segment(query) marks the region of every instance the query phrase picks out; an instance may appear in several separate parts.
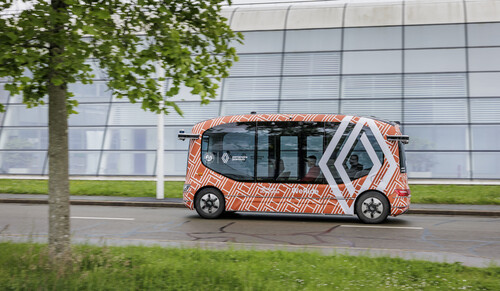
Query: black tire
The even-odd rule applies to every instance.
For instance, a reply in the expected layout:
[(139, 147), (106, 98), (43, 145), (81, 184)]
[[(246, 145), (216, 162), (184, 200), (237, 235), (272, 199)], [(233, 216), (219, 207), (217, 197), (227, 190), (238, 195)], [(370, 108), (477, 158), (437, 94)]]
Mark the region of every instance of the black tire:
[(390, 210), (390, 206), (388, 201), (386, 197), (380, 193), (375, 191), (371, 191), (363, 194), (357, 199), (355, 207), (358, 218), (363, 222), (369, 224), (373, 224), (380, 223), (386, 220), (389, 214)]
[(197, 212), (201, 217), (211, 219), (218, 218), (224, 213), (225, 209), (225, 200), (221, 192), (214, 188), (205, 188), (200, 191), (196, 196), (195, 201), (195, 208)]

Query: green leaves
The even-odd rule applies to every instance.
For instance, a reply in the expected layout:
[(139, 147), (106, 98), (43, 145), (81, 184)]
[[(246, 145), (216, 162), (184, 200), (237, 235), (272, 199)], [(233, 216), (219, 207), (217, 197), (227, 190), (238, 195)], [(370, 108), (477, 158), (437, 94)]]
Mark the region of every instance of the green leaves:
[[(234, 33), (220, 14), (222, 0), (191, 1), (175, 0), (166, 2), (154, 0), (140, 0), (135, 3), (118, 0), (101, 1), (81, 0), (63, 0), (55, 10), (47, 1), (34, 1), (33, 7), (19, 14), (0, 19), (0, 77), (9, 77), (9, 83), (4, 87), (12, 94), (23, 94), (23, 100), (32, 107), (41, 104), (49, 83), (67, 89), (67, 84), (77, 82), (88, 83), (92, 82), (91, 68), (87, 62), (93, 60), (105, 75), (109, 87), (118, 98), (127, 97), (130, 102), (141, 102), (144, 109), (168, 114), (170, 107), (180, 114), (181, 110), (171, 101), (164, 99), (177, 95), (182, 84), (191, 88), (191, 93), (200, 95), (201, 104), (205, 104), (216, 95), (217, 81), (228, 75), (228, 69), (237, 58), (235, 49), (229, 44), (242, 39), (241, 34)], [(160, 84), (165, 77), (171, 85), (162, 95)], [(156, 76), (156, 63), (162, 63), (165, 76)], [(70, 99), (67, 111), (73, 112), (78, 103)], [(10, 6), (0, 0), (0, 11)], [(160, 100), (165, 100), (166, 108), (159, 109)]]

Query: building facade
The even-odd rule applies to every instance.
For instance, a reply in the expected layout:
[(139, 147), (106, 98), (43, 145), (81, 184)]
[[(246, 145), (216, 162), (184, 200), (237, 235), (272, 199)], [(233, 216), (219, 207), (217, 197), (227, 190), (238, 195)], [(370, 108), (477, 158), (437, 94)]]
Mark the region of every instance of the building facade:
[[(191, 95), (186, 88), (175, 97), (184, 113), (183, 117), (173, 113), (165, 117), (165, 170), (167, 176), (184, 176), (186, 167), (188, 143), (176, 140), (179, 129), (189, 130), (197, 122), (219, 116), (246, 113), (334, 113), (377, 117), (401, 122), (404, 133), (412, 137), (407, 149), (409, 177), (428, 179), (500, 179), (500, 0), (385, 1), (354, 0), (347, 1), (233, 1), (235, 5), (225, 8), (223, 13), (234, 30), (243, 32), (245, 38), (244, 45), (236, 44), (240, 59), (232, 68), (230, 76), (221, 82), (218, 97), (208, 105), (200, 106), (199, 97)], [(95, 70), (96, 79), (92, 85), (75, 84), (70, 87), (79, 102), (79, 114), (70, 116), (70, 174), (80, 176), (153, 176), (156, 168), (156, 115), (141, 109), (139, 105), (114, 99), (105, 84), (106, 76)], [(0, 85), (0, 102), (6, 104), (7, 112), (0, 114), (0, 168), (2, 175), (47, 175), (47, 106), (27, 109), (20, 97), (9, 96)]]

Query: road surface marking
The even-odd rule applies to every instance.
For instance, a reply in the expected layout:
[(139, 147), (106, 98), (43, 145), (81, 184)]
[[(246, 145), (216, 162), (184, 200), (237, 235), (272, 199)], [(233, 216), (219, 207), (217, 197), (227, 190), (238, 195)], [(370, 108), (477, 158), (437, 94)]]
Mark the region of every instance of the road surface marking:
[(103, 217), (69, 217), (72, 219), (80, 219), (97, 220), (117, 220), (132, 221), (136, 219), (134, 218), (121, 218)]
[(387, 226), (378, 226), (360, 225), (340, 225), (340, 227), (344, 227), (359, 228), (375, 228), (394, 229), (406, 229), (421, 230), (425, 228), (421, 227), (405, 227)]

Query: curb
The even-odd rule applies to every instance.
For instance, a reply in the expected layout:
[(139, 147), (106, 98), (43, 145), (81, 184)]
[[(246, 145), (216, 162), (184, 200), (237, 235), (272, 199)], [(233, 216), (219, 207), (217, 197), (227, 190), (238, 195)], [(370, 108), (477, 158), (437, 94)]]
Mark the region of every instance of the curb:
[[(127, 201), (109, 201), (101, 200), (103, 201), (91, 200), (70, 200), (71, 205), (107, 206), (116, 206), (139, 207), (160, 207), (183, 208), (187, 207), (181, 202), (168, 202), (164, 201), (160, 202)], [(417, 209), (408, 210), (407, 214), (430, 215), (449, 215), (472, 216), (500, 217), (500, 211), (469, 210), (443, 209)], [(48, 199), (5, 198), (1, 198), (0, 203), (11, 203), (34, 204), (48, 204)]]
[[(103, 206), (117, 206), (140, 207), (164, 207), (183, 208), (185, 207), (183, 203), (167, 202), (148, 202), (126, 201), (103, 201), (81, 200), (70, 200), (70, 205), (80, 205)], [(0, 199), (0, 203), (12, 203), (35, 204), (48, 204), (48, 200), (44, 199), (31, 199), (13, 198), (11, 199)]]
[(422, 215), (420, 214), (429, 215), (448, 215), (471, 216), (481, 216), (496, 217), (500, 217), (500, 212), (496, 211), (492, 211), (470, 210), (456, 210), (426, 209), (411, 209), (406, 213), (409, 214), (415, 214)]

